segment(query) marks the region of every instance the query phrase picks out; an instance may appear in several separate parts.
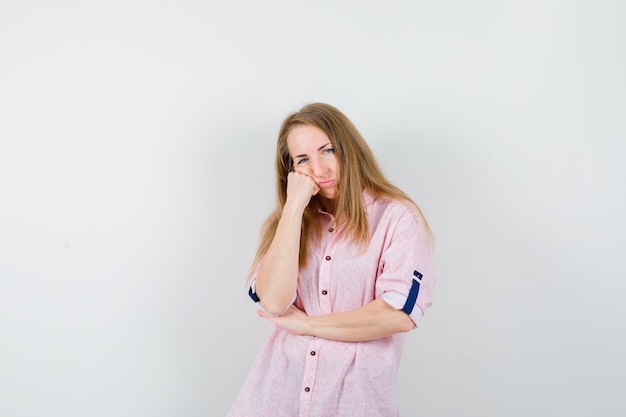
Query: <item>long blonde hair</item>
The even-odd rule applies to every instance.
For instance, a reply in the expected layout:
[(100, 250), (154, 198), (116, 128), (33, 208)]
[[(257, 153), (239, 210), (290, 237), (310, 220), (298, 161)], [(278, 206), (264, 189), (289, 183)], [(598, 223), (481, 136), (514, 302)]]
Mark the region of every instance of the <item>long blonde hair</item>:
[[(411, 198), (386, 179), (371, 150), (352, 122), (338, 109), (326, 103), (311, 103), (287, 117), (281, 126), (278, 137), (275, 162), (277, 203), (276, 207), (263, 224), (259, 245), (252, 267), (253, 269), (268, 250), (276, 231), (287, 196), (287, 176), (293, 166), (293, 160), (287, 147), (287, 138), (293, 127), (303, 125), (312, 125), (320, 129), (328, 136), (335, 151), (338, 163), (340, 175), (334, 213), (336, 223), (344, 226), (343, 233), (345, 238), (351, 239), (357, 244), (365, 247), (369, 240), (369, 226), (363, 202), (363, 191), (367, 190), (377, 197), (385, 197), (402, 201), (412, 206), (426, 229), (429, 241), (432, 245), (432, 233), (420, 209)], [(321, 225), (315, 218), (321, 205), (321, 196), (315, 195), (311, 200), (304, 212), (301, 228), (299, 259), (300, 266), (307, 265), (308, 245), (312, 233), (319, 233)]]

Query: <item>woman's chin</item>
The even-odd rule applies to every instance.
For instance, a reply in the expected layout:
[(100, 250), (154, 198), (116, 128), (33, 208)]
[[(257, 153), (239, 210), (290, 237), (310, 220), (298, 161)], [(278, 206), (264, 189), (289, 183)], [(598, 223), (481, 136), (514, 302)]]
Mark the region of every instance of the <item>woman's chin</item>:
[(337, 194), (335, 190), (331, 189), (326, 189), (328, 190), (322, 189), (321, 188), (318, 194), (323, 198), (327, 200), (333, 200), (336, 198)]

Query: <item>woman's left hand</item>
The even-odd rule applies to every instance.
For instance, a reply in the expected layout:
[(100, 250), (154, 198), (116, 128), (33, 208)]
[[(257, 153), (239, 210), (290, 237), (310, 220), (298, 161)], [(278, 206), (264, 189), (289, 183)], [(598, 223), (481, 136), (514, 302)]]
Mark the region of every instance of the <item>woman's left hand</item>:
[(308, 315), (294, 305), (291, 305), (282, 315), (275, 317), (270, 316), (262, 310), (257, 310), (257, 313), (260, 317), (265, 318), (271, 321), (275, 324), (288, 331), (295, 334), (301, 335), (305, 334), (305, 325), (308, 319)]

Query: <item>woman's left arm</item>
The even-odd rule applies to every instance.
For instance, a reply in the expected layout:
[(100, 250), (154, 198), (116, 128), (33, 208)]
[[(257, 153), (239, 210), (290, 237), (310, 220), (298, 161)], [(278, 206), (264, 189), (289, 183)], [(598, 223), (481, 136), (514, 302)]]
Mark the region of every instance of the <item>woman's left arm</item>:
[(267, 319), (279, 326), (292, 333), (302, 335), (310, 335), (332, 340), (353, 342), (380, 339), (397, 333), (411, 331), (416, 325), (404, 311), (395, 309), (381, 299), (377, 299), (352, 311), (333, 313), (320, 316), (309, 316), (293, 305), (282, 315), (278, 317), (271, 317), (262, 311), (257, 311), (258, 315)]

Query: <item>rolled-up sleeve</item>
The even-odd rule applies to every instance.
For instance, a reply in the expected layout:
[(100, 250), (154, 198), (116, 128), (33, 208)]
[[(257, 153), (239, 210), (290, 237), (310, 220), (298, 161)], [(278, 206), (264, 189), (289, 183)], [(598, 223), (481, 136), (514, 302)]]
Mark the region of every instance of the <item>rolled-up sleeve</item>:
[(382, 299), (395, 308), (403, 311), (409, 315), (416, 325), (428, 307), (432, 306), (432, 294), (435, 283), (435, 273), (432, 260), (431, 251), (423, 221), (419, 216), (406, 209), (399, 213), (389, 224), (387, 242), (381, 254), (379, 265), (379, 274), (376, 281), (375, 297)]

